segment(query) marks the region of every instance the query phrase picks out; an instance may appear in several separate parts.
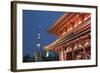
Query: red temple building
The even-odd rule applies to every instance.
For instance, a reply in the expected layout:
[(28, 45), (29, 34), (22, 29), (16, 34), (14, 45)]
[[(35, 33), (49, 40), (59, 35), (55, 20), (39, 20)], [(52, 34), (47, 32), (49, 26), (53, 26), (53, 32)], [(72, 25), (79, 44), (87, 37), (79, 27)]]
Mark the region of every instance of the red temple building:
[(74, 13), (69, 12), (67, 13), (68, 12), (64, 13), (64, 15), (53, 24), (48, 30), (48, 32), (54, 35), (58, 36), (58, 39), (52, 43), (46, 46), (45, 45), (45, 49), (47, 52), (52, 51), (53, 51), (59, 54), (59, 58), (60, 62), (62, 60), (75, 60), (90, 59), (91, 57), (91, 14), (89, 13)]

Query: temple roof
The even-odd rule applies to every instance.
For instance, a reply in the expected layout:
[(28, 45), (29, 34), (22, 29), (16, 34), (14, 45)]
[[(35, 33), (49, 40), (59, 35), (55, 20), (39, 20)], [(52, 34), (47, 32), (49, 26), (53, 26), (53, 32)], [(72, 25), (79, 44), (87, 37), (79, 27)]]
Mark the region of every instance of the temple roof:
[[(45, 50), (51, 50), (51, 48), (53, 48), (59, 45), (59, 44), (63, 44), (62, 43), (67, 41), (71, 39), (71, 38), (70, 38), (67, 37), (73, 35), (73, 32), (74, 34), (75, 32), (76, 34), (76, 35), (75, 34), (74, 35), (74, 37), (71, 37), (73, 38), (76, 37), (76, 36), (77, 35), (78, 37), (80, 34), (79, 35), (78, 35), (77, 34), (78, 33), (82, 32), (81, 35), (82, 33), (86, 33), (82, 31), (84, 31), (85, 30), (89, 28), (90, 28), (91, 20), (90, 21), (91, 15), (90, 13), (65, 13), (61, 18), (56, 21), (58, 22), (56, 22), (52, 25), (48, 31), (49, 33), (54, 34), (60, 37), (55, 41), (49, 45), (45, 46)], [(88, 31), (90, 31), (90, 29), (86, 31), (87, 32)]]
[(62, 17), (57, 20), (58, 21), (54, 23), (50, 28), (49, 30), (48, 28), (48, 32), (59, 36), (63, 34), (63, 33), (71, 30), (72, 28), (70, 27), (74, 27), (75, 24), (81, 24), (82, 20), (87, 16), (90, 14), (88, 13), (74, 13), (69, 12), (65, 13)]

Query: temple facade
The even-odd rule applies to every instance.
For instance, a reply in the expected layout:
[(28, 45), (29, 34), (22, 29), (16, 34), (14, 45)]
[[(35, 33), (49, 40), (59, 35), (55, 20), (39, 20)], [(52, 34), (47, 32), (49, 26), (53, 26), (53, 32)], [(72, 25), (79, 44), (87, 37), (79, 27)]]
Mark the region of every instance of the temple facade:
[(53, 51), (59, 54), (59, 59), (60, 61), (69, 60), (75, 60), (90, 59), (91, 57), (91, 14), (89, 13), (79, 13), (69, 12), (65, 12), (67, 13), (63, 13), (65, 14), (55, 22), (48, 30), (48, 32), (59, 37), (57, 40), (50, 44), (46, 46), (45, 47), (45, 51), (50, 52), (48, 51)]

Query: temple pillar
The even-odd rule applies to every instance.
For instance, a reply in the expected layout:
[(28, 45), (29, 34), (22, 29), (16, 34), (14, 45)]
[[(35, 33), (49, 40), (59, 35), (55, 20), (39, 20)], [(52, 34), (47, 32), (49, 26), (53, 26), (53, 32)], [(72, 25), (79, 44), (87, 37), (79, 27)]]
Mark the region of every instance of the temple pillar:
[(64, 52), (62, 50), (59, 54), (59, 60), (62, 61), (64, 60)]
[(67, 60), (67, 55), (66, 51), (61, 51), (59, 54), (59, 60), (62, 61)]
[(86, 59), (86, 53), (87, 55), (86, 50), (84, 46), (84, 42), (85, 43), (83, 39), (81, 39), (81, 42), (80, 40), (83, 50), (83, 59)]
[(76, 59), (75, 58), (74, 48), (75, 47), (71, 45), (72, 47), (71, 46), (72, 52), (72, 60)]
[(65, 56), (63, 57), (65, 61), (66, 59), (67, 61), (67, 54), (65, 50), (63, 55)]

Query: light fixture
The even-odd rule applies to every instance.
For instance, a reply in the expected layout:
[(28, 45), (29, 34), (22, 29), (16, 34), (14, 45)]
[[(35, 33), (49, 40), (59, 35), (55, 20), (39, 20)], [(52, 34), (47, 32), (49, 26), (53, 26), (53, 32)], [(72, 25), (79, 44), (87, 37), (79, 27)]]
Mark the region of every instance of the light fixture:
[(73, 26), (76, 27), (78, 25), (76, 24)]
[(84, 21), (88, 19), (88, 18), (87, 16), (84, 20)]
[(82, 23), (83, 22), (79, 21), (78, 25)]
[(72, 27), (69, 29), (72, 30)]

